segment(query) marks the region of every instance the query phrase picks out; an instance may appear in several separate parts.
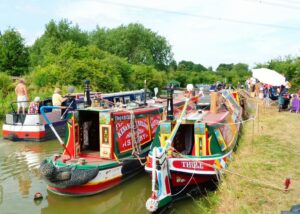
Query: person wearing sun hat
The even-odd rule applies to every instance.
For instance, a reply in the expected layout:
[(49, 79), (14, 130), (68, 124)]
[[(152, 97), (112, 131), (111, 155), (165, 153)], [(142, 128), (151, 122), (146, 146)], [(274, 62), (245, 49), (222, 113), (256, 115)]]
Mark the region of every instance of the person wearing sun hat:
[(38, 97), (35, 97), (33, 101), (30, 103), (28, 111), (28, 114), (38, 114), (39, 109), (39, 105), (40, 97), (36, 96)]
[(61, 95), (61, 91), (60, 88), (55, 88), (54, 93), (52, 96), (52, 105), (55, 106), (61, 106), (64, 101), (66, 101), (67, 98), (63, 98)]

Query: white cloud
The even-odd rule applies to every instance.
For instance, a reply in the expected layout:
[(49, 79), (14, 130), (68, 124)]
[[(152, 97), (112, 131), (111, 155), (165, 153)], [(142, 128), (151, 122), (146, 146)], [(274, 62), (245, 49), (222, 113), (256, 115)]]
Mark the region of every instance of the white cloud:
[[(238, 0), (160, 0), (69, 0), (60, 1), (56, 0), (51, 3), (52, 7), (43, 7), (43, 3), (31, 0), (23, 10), (30, 11), (38, 16), (46, 11), (55, 20), (66, 18), (74, 23), (78, 23), (83, 30), (93, 30), (96, 26), (113, 28), (122, 24), (127, 24), (131, 22), (138, 22), (165, 37), (172, 45), (176, 60), (190, 60), (208, 66), (217, 67), (219, 63), (231, 63), (244, 62), (252, 65), (282, 56), (299, 54), (300, 34), (300, 27), (295, 30), (288, 29), (288, 27), (296, 27), (300, 26), (300, 3), (294, 2), (294, 9), (283, 7), (292, 1), (277, 0), (277, 2), (284, 6), (265, 4), (272, 1)], [(27, 41), (32, 41), (43, 32), (44, 25), (34, 32), (30, 30), (23, 30), (27, 36)], [(258, 24), (270, 24), (269, 28)], [(287, 28), (276, 28), (275, 26), (286, 26)]]

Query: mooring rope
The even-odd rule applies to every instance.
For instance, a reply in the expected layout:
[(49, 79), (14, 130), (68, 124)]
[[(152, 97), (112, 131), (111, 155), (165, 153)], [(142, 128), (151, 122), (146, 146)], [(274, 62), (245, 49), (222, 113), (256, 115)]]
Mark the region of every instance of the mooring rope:
[[(218, 171), (219, 174), (222, 174), (222, 171), (224, 171), (231, 174), (238, 176), (250, 182), (258, 184), (262, 186), (270, 187), (277, 190), (284, 192), (288, 192), (289, 191), (294, 189), (288, 188), (290, 189), (285, 189), (268, 183), (260, 181), (260, 180), (246, 176), (236, 172), (234, 172), (228, 169), (222, 168), (224, 169), (220, 169), (214, 164), (209, 164), (204, 162), (200, 160), (196, 160), (192, 159), (193, 162), (197, 162), (209, 167), (213, 168), (214, 170)], [(174, 147), (171, 147), (174, 152), (176, 153), (180, 156), (184, 158), (190, 159), (188, 156), (184, 155), (176, 150)], [(195, 168), (192, 175), (193, 178), (195, 172)]]

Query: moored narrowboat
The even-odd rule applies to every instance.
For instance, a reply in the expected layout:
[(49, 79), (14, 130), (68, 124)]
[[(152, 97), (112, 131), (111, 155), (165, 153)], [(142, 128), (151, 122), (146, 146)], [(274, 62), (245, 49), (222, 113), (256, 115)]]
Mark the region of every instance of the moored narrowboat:
[[(40, 168), (41, 174), (48, 184), (48, 189), (52, 192), (63, 195), (74, 196), (92, 195), (113, 187), (142, 171), (145, 159), (148, 153), (157, 128), (164, 115), (164, 110), (168, 104), (168, 108), (182, 109), (185, 102), (185, 94), (177, 94), (172, 104), (165, 101), (157, 102), (158, 100), (141, 105), (133, 106), (129, 105), (108, 107), (100, 102), (95, 106), (77, 110), (68, 114), (67, 130), (67, 134), (64, 142), (61, 141), (65, 151), (60, 155), (54, 155), (43, 162)], [(193, 109), (192, 105), (198, 102), (198, 96), (194, 96), (189, 109)]]
[(162, 208), (173, 201), (177, 197), (200, 186), (202, 187), (212, 181), (217, 181), (220, 174), (227, 168), (228, 164), (231, 159), (233, 150), (236, 147), (238, 135), (242, 118), (242, 109), (239, 103), (239, 95), (235, 92), (227, 90), (211, 93), (211, 99), (210, 110), (198, 110), (187, 112), (185, 107), (182, 111), (180, 116), (174, 119), (171, 117), (160, 123), (157, 133), (148, 156), (145, 168), (148, 173), (152, 176), (152, 194), (146, 203), (146, 207), (149, 211), (154, 212)]
[[(17, 114), (14, 107), (17, 102), (11, 103), (12, 112), (6, 114), (6, 117), (2, 129), (3, 138), (13, 141), (20, 141), (39, 142), (57, 138), (52, 131), (50, 125), (44, 118), (40, 110), (42, 106), (52, 106), (52, 98), (39, 101), (38, 112), (22, 114)], [(64, 97), (68, 99), (62, 105), (66, 108), (59, 111), (57, 111), (50, 108), (45, 109), (44, 112), (47, 116), (60, 137), (64, 137), (66, 130), (67, 115), (68, 111), (73, 111), (77, 109), (84, 109), (84, 100), (87, 93), (70, 93)], [(90, 102), (99, 98), (109, 101), (104, 104), (110, 106), (115, 103), (119, 103), (122, 105), (126, 105), (134, 102), (138, 103), (142, 103), (150, 96), (146, 94), (145, 95), (144, 90), (137, 90), (133, 91), (126, 91), (114, 93), (109, 93), (89, 92)], [(85, 86), (89, 89), (89, 82), (86, 82)]]

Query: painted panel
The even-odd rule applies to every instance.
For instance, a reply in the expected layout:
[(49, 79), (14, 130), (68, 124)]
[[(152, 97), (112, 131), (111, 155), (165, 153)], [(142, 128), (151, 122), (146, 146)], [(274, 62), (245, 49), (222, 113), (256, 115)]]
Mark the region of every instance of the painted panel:
[(194, 124), (194, 128), (195, 134), (197, 134), (201, 135), (205, 134), (205, 124), (203, 123), (196, 123)]
[(161, 130), (160, 130), (162, 134), (170, 134), (171, 132), (171, 123), (162, 123), (160, 126)]
[[(118, 145), (119, 147), (120, 153), (125, 152), (132, 149), (131, 125), (130, 120), (126, 120), (122, 121), (119, 121), (115, 123), (115, 128), (117, 136)], [(149, 121), (148, 117), (144, 117), (142, 118), (136, 118), (135, 120), (137, 128), (137, 135), (139, 138), (140, 144), (142, 145), (150, 141), (151, 141), (151, 130)], [(129, 117), (130, 119), (130, 114)]]
[(159, 114), (155, 114), (157, 115), (150, 115), (151, 132), (153, 138), (155, 135), (156, 130), (159, 125), (161, 119), (161, 115)]
[(224, 139), (220, 130), (218, 129), (214, 129), (214, 132), (218, 142), (221, 148), (221, 151), (224, 151), (226, 149), (226, 145)]
[(230, 125), (226, 124), (222, 126), (221, 125), (220, 130), (222, 135), (225, 141), (226, 145), (229, 145), (231, 142), (234, 136)]
[(106, 124), (106, 125), (110, 124), (110, 113), (109, 112), (105, 113), (107, 112), (101, 112), (99, 115), (100, 119), (99, 117), (100, 123), (101, 124)]

